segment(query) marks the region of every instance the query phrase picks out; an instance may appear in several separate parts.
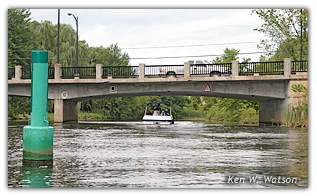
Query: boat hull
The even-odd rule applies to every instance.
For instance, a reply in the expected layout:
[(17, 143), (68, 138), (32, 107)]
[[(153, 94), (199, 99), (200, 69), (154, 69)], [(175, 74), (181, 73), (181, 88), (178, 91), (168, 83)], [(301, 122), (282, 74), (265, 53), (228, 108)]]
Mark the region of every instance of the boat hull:
[(173, 124), (174, 122), (174, 120), (172, 116), (159, 116), (145, 115), (142, 120), (145, 122), (152, 122), (154, 124)]
[(143, 124), (148, 125), (168, 125), (175, 124), (171, 121), (143, 121)]

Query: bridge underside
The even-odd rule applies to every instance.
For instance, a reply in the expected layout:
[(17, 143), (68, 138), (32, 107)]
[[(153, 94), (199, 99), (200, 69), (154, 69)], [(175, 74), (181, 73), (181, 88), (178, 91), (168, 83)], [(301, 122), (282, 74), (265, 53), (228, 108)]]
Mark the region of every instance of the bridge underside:
[[(223, 82), (225, 81), (217, 82), (189, 82), (157, 83), (105, 83), (83, 84), (80, 83), (68, 84), (57, 83), (49, 84), (49, 90), (48, 95), (49, 99), (74, 99), (78, 100), (89, 99), (93, 97), (115, 96), (113, 97), (122, 96), (148, 96), (163, 95), (196, 96), (204, 96), (227, 97), (241, 99), (266, 100), (275, 99), (284, 99), (286, 95), (285, 91), (288, 81), (282, 80), (276, 81), (233, 81)], [(24, 84), (10, 84), (8, 92), (9, 95), (22, 96), (31, 96), (30, 83)]]
[[(289, 96), (289, 86), (292, 81), (286, 80), (278, 80), (254, 81), (250, 80), (248, 81), (224, 81), (202, 82), (171, 82), (149, 83), (90, 83), (92, 84), (71, 83), (67, 84), (63, 83), (50, 83), (49, 86), (48, 98), (54, 100), (54, 122), (76, 121), (77, 117), (76, 106), (78, 101), (89, 99), (107, 97), (130, 96), (206, 96), (230, 98), (252, 100), (260, 102), (260, 123), (282, 123), (282, 118), (291, 100)], [(31, 96), (30, 84), (10, 84), (8, 91), (8, 95), (23, 96)]]

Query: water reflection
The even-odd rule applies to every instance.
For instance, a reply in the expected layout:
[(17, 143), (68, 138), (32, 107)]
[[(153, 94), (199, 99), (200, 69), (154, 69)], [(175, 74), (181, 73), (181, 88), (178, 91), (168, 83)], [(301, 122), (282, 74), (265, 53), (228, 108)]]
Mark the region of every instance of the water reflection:
[(22, 180), (21, 184), (23, 187), (38, 188), (46, 188), (52, 186), (53, 186), (52, 174), (53, 170), (53, 161), (33, 161), (25, 160), (23, 161), (22, 170)]

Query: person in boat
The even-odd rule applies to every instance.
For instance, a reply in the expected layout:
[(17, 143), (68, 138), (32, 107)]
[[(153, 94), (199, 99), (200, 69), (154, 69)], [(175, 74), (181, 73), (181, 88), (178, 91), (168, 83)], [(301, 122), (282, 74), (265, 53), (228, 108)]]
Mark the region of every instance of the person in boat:
[(161, 111), (160, 104), (161, 103), (155, 103), (153, 106), (154, 111), (155, 110), (157, 110)]

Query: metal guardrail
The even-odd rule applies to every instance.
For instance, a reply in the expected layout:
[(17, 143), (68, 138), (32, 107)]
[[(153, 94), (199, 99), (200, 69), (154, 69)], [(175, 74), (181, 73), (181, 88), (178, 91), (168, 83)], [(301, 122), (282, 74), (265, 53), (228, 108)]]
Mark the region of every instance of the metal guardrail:
[(231, 74), (232, 72), (232, 63), (216, 63), (212, 64), (191, 64), (190, 69), (190, 75), (196, 75), (194, 76), (201, 75), (206, 75), (210, 76), (217, 75), (224, 75)]
[(184, 75), (184, 65), (147, 65), (146, 67), (145, 65), (144, 75), (146, 76), (155, 77), (159, 77), (171, 75), (180, 75), (178, 76)]
[(307, 72), (308, 70), (308, 61), (292, 61), (291, 70), (292, 68), (292, 73), (299, 72)]
[(61, 78), (64, 79), (72, 79), (76, 77), (78, 77), (84, 79), (92, 79), (96, 78), (96, 67), (61, 67)]
[(15, 77), (15, 68), (8, 68), (8, 79), (11, 79)]
[(260, 75), (283, 75), (284, 71), (284, 62), (282, 61), (276, 61), (272, 62), (251, 62), (239, 63), (239, 75), (249, 75), (256, 74), (256, 73)]
[(110, 76), (114, 78), (133, 78), (138, 77), (139, 73), (139, 67), (137, 66), (104, 66), (102, 70), (102, 77), (105, 78), (109, 77)]

